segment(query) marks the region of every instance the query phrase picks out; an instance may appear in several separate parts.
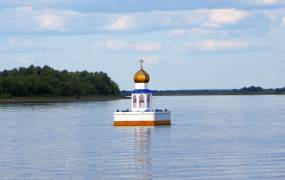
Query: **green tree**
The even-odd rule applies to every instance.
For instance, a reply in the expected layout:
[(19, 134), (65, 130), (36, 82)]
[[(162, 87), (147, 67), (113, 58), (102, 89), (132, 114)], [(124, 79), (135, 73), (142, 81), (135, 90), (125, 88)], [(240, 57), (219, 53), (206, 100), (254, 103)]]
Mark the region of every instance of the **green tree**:
[(11, 70), (5, 70), (0, 72), (0, 97), (17, 96), (43, 96), (47, 95), (62, 96), (74, 96), (97, 95), (116, 95), (120, 93), (119, 87), (106, 73), (102, 72), (89, 72), (85, 71), (79, 72), (69, 72), (66, 70), (59, 71), (47, 66), (40, 67), (32, 65), (26, 68), (26, 67), (15, 68)]

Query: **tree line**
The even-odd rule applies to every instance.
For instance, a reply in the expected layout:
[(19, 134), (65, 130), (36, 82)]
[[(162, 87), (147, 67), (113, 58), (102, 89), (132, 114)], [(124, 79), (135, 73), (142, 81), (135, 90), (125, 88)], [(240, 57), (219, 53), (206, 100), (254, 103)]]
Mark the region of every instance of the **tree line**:
[[(248, 86), (250, 87), (245, 87), (238, 89), (207, 89), (187, 90), (153, 90), (153, 94), (156, 95), (263, 95), (276, 94), (280, 94), (284, 95), (285, 93), (285, 87), (281, 88), (272, 89), (265, 89), (261, 87), (257, 86)], [(122, 93), (121, 94), (126, 96), (131, 94), (133, 92), (124, 90), (120, 92)]]
[(76, 96), (99, 95), (116, 95), (120, 93), (119, 87), (106, 73), (102, 72), (89, 72), (85, 71), (79, 72), (69, 72), (66, 70), (59, 71), (47, 66), (40, 67), (31, 65), (32, 66), (26, 67), (15, 68), (11, 70), (5, 70), (0, 72), (0, 97), (7, 97), (30, 96)]

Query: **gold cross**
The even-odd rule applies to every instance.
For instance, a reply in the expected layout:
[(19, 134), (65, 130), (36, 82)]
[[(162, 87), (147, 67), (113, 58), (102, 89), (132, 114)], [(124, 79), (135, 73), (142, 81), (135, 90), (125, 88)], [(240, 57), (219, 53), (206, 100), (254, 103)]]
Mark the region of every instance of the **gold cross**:
[(142, 69), (143, 69), (143, 65), (142, 65), (144, 61), (143, 61), (141, 58), (138, 62), (142, 63), (140, 64), (141, 68)]

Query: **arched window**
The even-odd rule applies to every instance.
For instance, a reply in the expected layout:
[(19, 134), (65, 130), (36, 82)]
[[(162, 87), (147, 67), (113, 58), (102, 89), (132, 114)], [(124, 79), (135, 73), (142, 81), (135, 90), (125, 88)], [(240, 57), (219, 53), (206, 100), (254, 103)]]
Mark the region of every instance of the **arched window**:
[(145, 96), (141, 95), (139, 97), (139, 107), (144, 107), (145, 105), (144, 97)]
[(133, 95), (133, 107), (136, 108), (137, 106), (137, 100), (136, 95)]
[(151, 96), (149, 95), (147, 95), (147, 107), (150, 107), (150, 100)]

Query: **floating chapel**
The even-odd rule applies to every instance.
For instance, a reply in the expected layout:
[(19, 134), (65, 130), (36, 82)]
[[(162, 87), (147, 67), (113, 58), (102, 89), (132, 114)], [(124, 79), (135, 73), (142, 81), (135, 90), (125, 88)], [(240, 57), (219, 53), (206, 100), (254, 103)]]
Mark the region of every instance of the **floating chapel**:
[(114, 116), (113, 125), (116, 126), (145, 126), (166, 125), (170, 125), (171, 123), (170, 117), (170, 113), (167, 109), (163, 110), (155, 109), (152, 105), (152, 91), (148, 89), (148, 84), (150, 80), (150, 76), (143, 68), (142, 64), (144, 60), (140, 60), (141, 65), (140, 70), (136, 72), (134, 76), (135, 88), (132, 92), (131, 97), (131, 110), (126, 110), (114, 112)]

